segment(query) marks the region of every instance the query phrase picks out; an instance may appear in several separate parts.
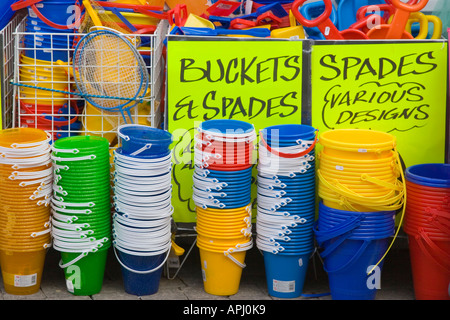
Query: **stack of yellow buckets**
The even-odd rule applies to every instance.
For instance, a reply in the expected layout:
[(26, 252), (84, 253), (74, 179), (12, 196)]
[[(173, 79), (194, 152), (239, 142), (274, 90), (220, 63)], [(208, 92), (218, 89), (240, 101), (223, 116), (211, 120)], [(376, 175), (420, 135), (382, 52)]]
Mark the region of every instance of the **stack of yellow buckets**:
[(46, 132), (39, 129), (29, 128), (15, 128), (0, 131), (0, 190), (1, 194), (0, 201), (0, 262), (5, 291), (10, 294), (23, 295), (33, 294), (39, 290), (47, 249), (51, 244), (50, 208), (49, 203), (51, 198), (53, 174), (52, 170), (50, 140)]
[(330, 291), (333, 300), (374, 300), (377, 290), (367, 284), (374, 271), (381, 274), (384, 258), (389, 250), (388, 239), (394, 235), (396, 213), (404, 204), (406, 192), (400, 158), (397, 150), (395, 137), (385, 132), (363, 129), (336, 129), (321, 133), (319, 143), (324, 147), (319, 155), (318, 184), (318, 194), (321, 199), (315, 233), (317, 242), (322, 249), (321, 256), (324, 262), (324, 268), (328, 274)]
[(202, 123), (198, 129), (200, 133), (197, 137), (194, 177), (194, 193), (193, 198), (196, 205), (197, 221), (197, 245), (199, 249), (203, 282), (205, 291), (210, 294), (224, 296), (232, 295), (238, 293), (242, 271), (245, 266), (246, 251), (253, 247), (252, 234), (251, 185), (252, 165), (251, 160), (252, 142), (256, 136), (252, 125), (236, 120), (210, 120)]

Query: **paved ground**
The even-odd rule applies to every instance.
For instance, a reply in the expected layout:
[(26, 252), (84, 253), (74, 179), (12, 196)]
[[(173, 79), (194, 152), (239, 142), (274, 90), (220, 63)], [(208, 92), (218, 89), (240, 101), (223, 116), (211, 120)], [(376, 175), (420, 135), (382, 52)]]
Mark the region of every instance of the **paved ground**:
[[(109, 253), (103, 285), (101, 292), (92, 296), (75, 296), (67, 291), (63, 272), (58, 266), (60, 254), (51, 248), (47, 254), (41, 286), (41, 290), (36, 294), (24, 296), (5, 294), (2, 281), (0, 285), (0, 300), (160, 300), (176, 300), (180, 301), (207, 300), (225, 300), (229, 301), (250, 300), (256, 301), (285, 300), (269, 296), (266, 285), (263, 257), (256, 247), (247, 252), (246, 261), (247, 266), (243, 271), (239, 290), (237, 294), (225, 297), (212, 295), (205, 292), (203, 286), (198, 249), (195, 245), (174, 279), (168, 279), (167, 274), (161, 278), (159, 289), (157, 293), (153, 295), (139, 297), (125, 293), (122, 280), (121, 268), (111, 250)], [(377, 294), (376, 300), (414, 300), (413, 286), (408, 252), (405, 238), (399, 238), (387, 257), (382, 271), (381, 288)], [(326, 273), (323, 270), (320, 261), (317, 256), (310, 260), (303, 292), (307, 294), (325, 293), (329, 291)], [(188, 252), (194, 237), (189, 236), (176, 240)], [(292, 300), (331, 300), (330, 295), (314, 298), (300, 297)], [(171, 268), (169, 277), (173, 277), (177, 270)]]

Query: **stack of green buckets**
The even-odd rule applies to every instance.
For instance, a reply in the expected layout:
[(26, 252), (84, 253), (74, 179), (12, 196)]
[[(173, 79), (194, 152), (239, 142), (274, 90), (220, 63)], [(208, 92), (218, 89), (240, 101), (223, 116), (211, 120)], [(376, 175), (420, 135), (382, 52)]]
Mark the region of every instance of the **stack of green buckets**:
[(75, 295), (91, 295), (101, 292), (108, 249), (111, 244), (111, 217), (109, 143), (106, 138), (93, 136), (75, 136), (60, 139), (54, 142), (52, 158), (54, 165), (54, 177), (52, 205), (52, 226), (53, 246), (61, 255), (60, 267), (64, 269), (67, 290)]

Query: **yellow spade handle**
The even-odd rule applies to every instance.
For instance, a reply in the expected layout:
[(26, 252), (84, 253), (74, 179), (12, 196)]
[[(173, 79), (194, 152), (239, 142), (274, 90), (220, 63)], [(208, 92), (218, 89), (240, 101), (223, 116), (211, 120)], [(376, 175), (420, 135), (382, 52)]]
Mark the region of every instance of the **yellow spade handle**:
[(420, 12), (411, 12), (410, 17), (407, 22), (405, 29), (407, 32), (411, 33), (411, 28), (413, 23), (418, 22), (419, 22), (420, 26), (419, 32), (415, 39), (426, 39), (428, 34), (428, 20), (424, 14)]

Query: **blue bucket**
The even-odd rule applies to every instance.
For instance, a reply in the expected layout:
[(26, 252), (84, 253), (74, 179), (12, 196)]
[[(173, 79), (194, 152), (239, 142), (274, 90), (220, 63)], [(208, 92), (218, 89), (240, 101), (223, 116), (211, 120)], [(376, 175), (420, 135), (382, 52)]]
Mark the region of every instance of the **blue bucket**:
[(209, 178), (216, 178), (220, 179), (225, 178), (231, 177), (229, 178), (234, 178), (242, 176), (250, 176), (251, 178), (252, 172), (252, 167), (243, 170), (229, 171), (210, 170), (208, 169), (210, 173), (206, 176)]
[[(133, 272), (122, 267), (122, 274), (125, 292), (138, 296), (150, 295), (154, 294), (158, 291), (161, 275), (162, 275), (163, 267), (161, 266), (160, 268), (150, 273), (146, 273), (142, 274)], [(167, 253), (165, 253), (153, 256), (143, 256), (127, 254), (119, 249), (117, 251), (118, 257), (123, 264), (132, 270), (141, 271), (145, 271), (154, 269), (163, 262)]]
[(426, 164), (422, 164), (411, 166), (406, 169), (405, 178), (409, 181), (413, 183), (425, 186), (433, 187), (446, 188), (450, 188), (450, 164), (430, 163)]
[[(376, 295), (377, 290), (375, 286), (370, 286), (372, 274), (367, 276), (367, 274), (386, 252), (389, 242), (389, 238), (374, 240), (346, 240), (339, 246), (324, 258), (324, 269), (328, 274), (330, 291), (333, 300), (374, 300)], [(383, 260), (377, 266), (381, 272), (383, 264)]]
[(315, 138), (316, 129), (310, 126), (302, 124), (281, 124), (278, 125), (267, 127), (261, 130), (264, 139), (268, 144), (270, 140), (271, 141), (288, 142), (286, 141), (293, 143), (290, 145), (296, 145), (295, 141), (300, 139), (305, 140), (311, 140)]
[[(75, 1), (41, 1), (36, 7), (44, 17), (56, 24), (62, 25), (66, 25), (69, 18), (71, 18), (73, 14), (73, 10), (68, 10), (69, 6), (75, 5)], [(34, 11), (29, 7), (28, 11), (31, 17), (35, 15)], [(70, 24), (74, 22), (72, 21)]]
[(123, 152), (122, 147), (119, 147), (114, 151), (120, 155), (123, 155), (131, 158), (142, 159), (152, 159), (161, 158), (165, 157), (171, 153), (171, 152), (169, 149), (160, 153), (151, 154), (145, 155), (139, 154), (135, 156), (130, 155), (132, 154), (127, 154)]
[(231, 119), (215, 119), (213, 120), (209, 120), (205, 121), (200, 124), (199, 129), (209, 131), (223, 135), (224, 134), (249, 134), (254, 131), (253, 125), (247, 122)]
[(159, 154), (166, 154), (173, 139), (172, 134), (164, 130), (143, 125), (134, 124), (132, 125), (126, 125), (119, 127), (118, 132), (122, 146), (122, 154), (127, 155), (131, 154), (141, 149), (151, 143), (151, 147), (139, 153), (137, 156), (143, 156)]
[(303, 254), (280, 254), (282, 253), (274, 254), (269, 252), (263, 251), (266, 277), (268, 292), (271, 296), (281, 298), (294, 298), (299, 297), (302, 293), (304, 285), (309, 259), (311, 252)]

